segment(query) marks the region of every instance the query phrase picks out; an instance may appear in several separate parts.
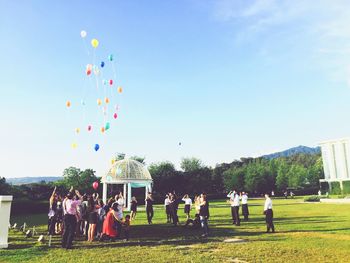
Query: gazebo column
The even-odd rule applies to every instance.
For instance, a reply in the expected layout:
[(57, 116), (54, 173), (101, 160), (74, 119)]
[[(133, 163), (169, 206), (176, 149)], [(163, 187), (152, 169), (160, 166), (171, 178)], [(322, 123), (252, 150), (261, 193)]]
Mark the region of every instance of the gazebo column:
[(131, 187), (131, 183), (128, 183), (128, 188), (127, 195), (128, 197), (126, 201), (127, 203), (127, 211), (130, 211), (131, 209), (131, 193), (132, 195), (131, 191), (132, 191)]
[(103, 185), (103, 197), (102, 198), (105, 205), (107, 202), (107, 183), (104, 182)]
[(127, 207), (127, 201), (128, 203), (127, 196), (127, 185), (125, 182), (123, 185), (123, 193), (124, 203), (124, 207)]

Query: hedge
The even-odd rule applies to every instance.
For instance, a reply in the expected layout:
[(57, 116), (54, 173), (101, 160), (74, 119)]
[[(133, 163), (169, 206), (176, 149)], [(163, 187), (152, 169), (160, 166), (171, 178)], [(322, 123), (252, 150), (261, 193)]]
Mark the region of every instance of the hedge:
[(320, 197), (316, 195), (311, 195), (313, 196), (308, 196), (304, 198), (304, 201), (307, 202), (320, 202)]
[(331, 194), (335, 195), (339, 195), (343, 193), (341, 193), (340, 182), (331, 182)]
[(343, 194), (350, 194), (350, 181), (343, 181)]

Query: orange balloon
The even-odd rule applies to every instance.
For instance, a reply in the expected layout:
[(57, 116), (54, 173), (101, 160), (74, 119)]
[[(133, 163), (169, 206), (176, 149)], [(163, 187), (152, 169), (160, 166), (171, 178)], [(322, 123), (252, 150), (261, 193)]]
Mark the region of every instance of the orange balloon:
[(106, 97), (105, 99), (105, 103), (108, 104), (109, 102), (109, 98)]
[(119, 93), (122, 93), (123, 90), (121, 86), (119, 86), (117, 90), (118, 90)]
[(66, 107), (70, 108), (69, 107), (71, 106), (71, 102), (69, 101), (66, 102)]
[(102, 103), (101, 99), (97, 99), (97, 104), (100, 106)]
[(101, 132), (104, 133), (105, 131), (105, 127), (101, 127)]

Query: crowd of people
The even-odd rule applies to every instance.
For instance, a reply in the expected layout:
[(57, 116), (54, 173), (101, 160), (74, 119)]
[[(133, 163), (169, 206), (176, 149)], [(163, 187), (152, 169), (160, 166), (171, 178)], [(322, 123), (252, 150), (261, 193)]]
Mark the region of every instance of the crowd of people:
[[(136, 197), (132, 197), (130, 204), (131, 209), (130, 214), (124, 215), (125, 200), (122, 192), (109, 199), (105, 205), (97, 193), (90, 195), (84, 194), (82, 196), (78, 190), (73, 191), (73, 187), (64, 197), (57, 193), (55, 188), (50, 198), (50, 204), (48, 226), (48, 231), (49, 235), (53, 235), (58, 234), (62, 235), (62, 247), (70, 250), (75, 236), (84, 236), (89, 243), (95, 240), (104, 241), (108, 240), (112, 241), (119, 239), (129, 240), (130, 227), (131, 221), (136, 219), (138, 203)], [(184, 213), (186, 216), (186, 223), (182, 226), (197, 229), (202, 229), (202, 236), (206, 238), (209, 234), (208, 220), (210, 216), (209, 209), (209, 202), (205, 193), (194, 197), (193, 202), (187, 193), (181, 199), (174, 191), (165, 196), (164, 204), (166, 216), (166, 222), (174, 225), (175, 227), (180, 225), (178, 214), (179, 203), (184, 202)], [(239, 193), (235, 191), (230, 191), (227, 196), (231, 209), (232, 223), (237, 226), (241, 224), (239, 208), (242, 207), (242, 214), (245, 222), (249, 220), (248, 198), (248, 194), (244, 192)], [(267, 228), (267, 232), (274, 231), (272, 201), (267, 193), (265, 199), (264, 211)], [(154, 213), (153, 205), (154, 201), (153, 194), (148, 192), (145, 201), (147, 220), (148, 224), (152, 224)], [(190, 215), (193, 205), (195, 212), (194, 219)]]

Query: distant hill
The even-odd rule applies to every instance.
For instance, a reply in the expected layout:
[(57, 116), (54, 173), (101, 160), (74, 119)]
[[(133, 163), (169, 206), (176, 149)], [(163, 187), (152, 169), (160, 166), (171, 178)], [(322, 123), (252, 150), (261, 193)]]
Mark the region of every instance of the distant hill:
[(21, 178), (6, 178), (6, 182), (11, 184), (14, 185), (20, 185), (25, 184), (38, 183), (42, 181), (49, 182), (54, 182), (64, 178), (62, 177), (23, 177)]
[(320, 147), (315, 147), (315, 148), (304, 146), (297, 146), (299, 147), (294, 147), (281, 152), (278, 152), (262, 156), (263, 157), (267, 159), (273, 159), (281, 157), (288, 157), (297, 154), (302, 154), (300, 153), (307, 154), (320, 154), (321, 152), (321, 151)]

